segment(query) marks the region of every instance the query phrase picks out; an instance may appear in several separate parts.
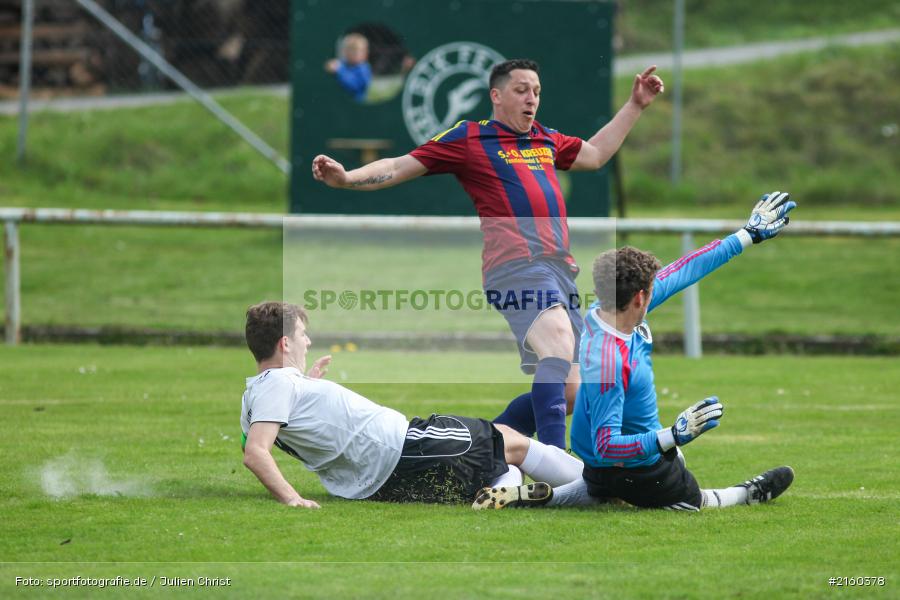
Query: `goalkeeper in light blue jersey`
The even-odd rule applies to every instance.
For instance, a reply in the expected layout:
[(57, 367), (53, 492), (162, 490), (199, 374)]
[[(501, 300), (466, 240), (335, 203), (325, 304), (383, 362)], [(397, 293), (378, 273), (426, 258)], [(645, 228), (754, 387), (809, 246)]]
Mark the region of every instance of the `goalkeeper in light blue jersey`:
[(651, 357), (653, 342), (646, 315), (671, 297), (711, 273), (750, 246), (776, 236), (789, 223), (788, 213), (796, 206), (787, 193), (775, 192), (763, 196), (754, 208), (746, 226), (722, 240), (716, 240), (664, 267), (652, 254), (628, 246), (602, 253), (593, 264), (593, 279), (598, 300), (587, 311), (579, 354), (582, 382), (576, 399), (571, 428), (571, 449), (585, 461), (583, 479), (555, 489), (504, 490), (486, 489), (480, 494), (481, 504), (496, 507), (514, 505), (583, 505), (614, 497), (639, 507), (695, 511), (703, 507), (719, 507), (765, 502), (782, 494), (794, 479), (793, 469), (781, 466), (743, 483), (725, 489), (702, 489), (686, 466), (679, 448), (719, 424), (725, 408), (715, 395), (700, 401), (681, 413), (672, 427), (665, 427), (660, 423)]

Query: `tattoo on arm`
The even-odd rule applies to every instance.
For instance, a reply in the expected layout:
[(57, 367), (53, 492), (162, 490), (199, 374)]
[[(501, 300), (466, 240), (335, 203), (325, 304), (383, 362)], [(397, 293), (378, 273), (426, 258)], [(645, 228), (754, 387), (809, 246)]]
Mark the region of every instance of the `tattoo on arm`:
[(392, 179), (393, 177), (393, 173), (385, 173), (383, 174), (375, 175), (359, 181), (352, 182), (351, 185), (353, 187), (359, 187), (363, 186), (383, 183)]

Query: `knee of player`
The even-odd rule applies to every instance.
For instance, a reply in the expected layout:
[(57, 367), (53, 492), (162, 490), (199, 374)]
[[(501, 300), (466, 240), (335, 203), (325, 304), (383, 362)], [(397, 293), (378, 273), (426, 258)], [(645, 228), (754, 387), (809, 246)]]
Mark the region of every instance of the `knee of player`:
[(503, 434), (505, 459), (508, 464), (516, 466), (521, 464), (528, 450), (529, 441), (524, 435), (505, 425), (499, 424), (494, 424), (494, 427)]

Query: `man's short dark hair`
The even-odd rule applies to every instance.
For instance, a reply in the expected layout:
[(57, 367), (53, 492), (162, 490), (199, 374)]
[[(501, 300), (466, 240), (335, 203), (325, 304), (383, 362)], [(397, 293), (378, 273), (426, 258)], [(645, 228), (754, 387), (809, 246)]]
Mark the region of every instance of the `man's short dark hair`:
[(249, 348), (258, 363), (270, 358), (274, 355), (276, 345), (283, 336), (290, 336), (295, 332), (298, 320), (308, 324), (306, 312), (299, 306), (282, 302), (269, 302), (260, 303), (249, 307), (246, 314), (245, 338)]
[(537, 62), (529, 59), (514, 59), (495, 64), (492, 69), (489, 80), (489, 89), (504, 87), (509, 80), (511, 71), (517, 69), (530, 70), (539, 73), (539, 66)]
[(603, 311), (624, 310), (634, 297), (641, 290), (648, 291), (661, 265), (654, 255), (629, 246), (605, 251), (596, 258), (593, 264), (593, 275), (594, 289)]

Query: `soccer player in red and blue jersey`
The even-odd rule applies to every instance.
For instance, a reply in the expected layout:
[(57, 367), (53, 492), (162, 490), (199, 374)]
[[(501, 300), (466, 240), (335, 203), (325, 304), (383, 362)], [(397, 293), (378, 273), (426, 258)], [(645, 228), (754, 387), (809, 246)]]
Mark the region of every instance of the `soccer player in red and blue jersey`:
[(461, 122), (404, 156), (379, 160), (349, 172), (335, 160), (322, 154), (313, 159), (312, 170), (314, 178), (332, 187), (360, 190), (374, 190), (396, 185), (420, 176), (453, 173), (474, 202), (484, 235), (483, 280), (488, 301), (504, 315), (517, 339), (523, 372), (535, 374), (531, 392), (516, 398), (494, 422), (507, 425), (530, 436), (537, 432), (539, 441), (566, 448), (565, 421), (579, 384), (576, 342), (583, 326), (574, 279), (579, 269), (570, 253), (565, 203), (556, 170), (598, 170), (616, 153), (644, 109), (663, 91), (663, 81), (654, 74), (655, 65), (635, 76), (631, 96), (614, 118), (588, 140), (565, 135), (536, 121), (541, 89), (537, 63), (521, 58), (494, 65), (489, 82), (493, 114), (491, 120)]

